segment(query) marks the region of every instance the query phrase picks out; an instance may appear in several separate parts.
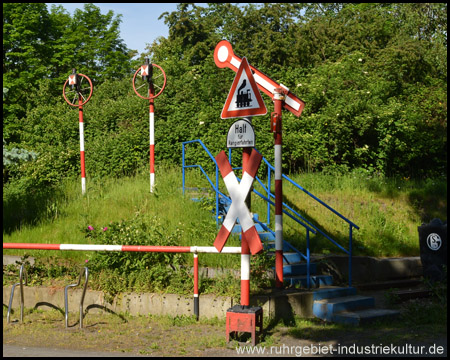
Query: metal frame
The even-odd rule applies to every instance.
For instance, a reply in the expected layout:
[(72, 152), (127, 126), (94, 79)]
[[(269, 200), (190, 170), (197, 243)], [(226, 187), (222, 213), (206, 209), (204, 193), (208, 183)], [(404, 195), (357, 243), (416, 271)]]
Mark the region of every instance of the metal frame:
[(25, 266), (25, 264), (22, 264), (20, 268), (19, 275), (19, 282), (14, 284), (11, 289), (11, 293), (10, 298), (7, 315), (7, 322), (9, 325), (10, 321), (10, 316), (14, 294), (15, 287), (20, 284), (20, 296), (21, 294), (20, 308), (21, 312), (20, 317), (20, 322), (23, 323), (24, 302), (23, 281), (23, 275), (25, 272), (25, 285), (27, 285), (28, 281), (28, 277), (27, 272)]
[(80, 319), (79, 321), (81, 330), (83, 327), (83, 304), (86, 291), (87, 287), (89, 274), (88, 269), (89, 268), (85, 267), (81, 269), (77, 284), (66, 285), (65, 290), (65, 295), (64, 293), (65, 299), (65, 327), (68, 328), (68, 289), (71, 287), (75, 287), (80, 285), (83, 274), (85, 274), (85, 282), (82, 295), (81, 297), (79, 309), (80, 313)]

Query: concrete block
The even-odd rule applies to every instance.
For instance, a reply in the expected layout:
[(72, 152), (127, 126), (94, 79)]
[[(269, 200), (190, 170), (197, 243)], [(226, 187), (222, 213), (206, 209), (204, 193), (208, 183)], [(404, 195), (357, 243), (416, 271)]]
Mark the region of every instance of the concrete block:
[[(352, 256), (352, 279), (354, 283), (359, 283), (385, 281), (409, 278), (418, 277), (422, 276), (422, 266), (419, 257), (389, 258), (378, 258), (362, 256)], [(342, 278), (348, 279), (348, 256), (344, 255), (331, 255), (321, 258), (322, 261), (330, 262), (337, 270)]]

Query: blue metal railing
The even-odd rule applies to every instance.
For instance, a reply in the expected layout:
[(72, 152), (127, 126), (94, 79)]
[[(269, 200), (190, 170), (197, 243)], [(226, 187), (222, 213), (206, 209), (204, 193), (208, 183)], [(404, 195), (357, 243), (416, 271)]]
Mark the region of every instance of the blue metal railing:
[[(184, 196), (185, 192), (185, 168), (199, 168), (206, 178), (214, 190), (216, 195), (215, 194), (216, 208), (216, 222), (218, 225), (219, 217), (219, 183), (218, 168), (217, 163), (213, 155), (209, 151), (200, 139), (188, 141), (182, 143), (182, 175), (183, 193)], [(211, 180), (207, 174), (201, 166), (202, 165), (185, 165), (185, 146), (191, 143), (199, 143), (203, 148), (209, 156), (215, 165), (215, 174), (216, 180), (214, 185)]]
[[(282, 177), (289, 182), (336, 215), (349, 224), (349, 236), (348, 249), (346, 249), (316, 226), (306, 219), (299, 213), (283, 202), (283, 213), (304, 227), (307, 232), (306, 241), (307, 239), (306, 256), (283, 239), (283, 243), (296, 252), (307, 261), (307, 285), (309, 289), (309, 274), (310, 254), (309, 233), (310, 231), (315, 234), (319, 233), (349, 256), (349, 286), (352, 286), (352, 233), (353, 227), (359, 230), (358, 226), (324, 202), (282, 173)], [(215, 159), (200, 139), (188, 141), (182, 143), (183, 186), (183, 195), (185, 192), (185, 168), (198, 167), (205, 176), (212, 187), (216, 194), (216, 223), (218, 223), (219, 195), (231, 202), (231, 200), (219, 190), (219, 186), (218, 167)], [(216, 185), (214, 185), (206, 173), (200, 165), (185, 165), (185, 145), (196, 142), (199, 143), (207, 153), (215, 165), (216, 181)], [(255, 178), (267, 194), (266, 196), (254, 189), (252, 191), (267, 202), (267, 224), (270, 224), (270, 206), (276, 206), (271, 199), (276, 197), (271, 192), (270, 188), (271, 180), (271, 171), (275, 171), (274, 167), (263, 156), (263, 160), (267, 166), (267, 186), (256, 176)], [(256, 219), (253, 220), (261, 224), (266, 231), (273, 232), (267, 225)], [(231, 147), (229, 150), (229, 160), (231, 164)], [(241, 168), (232, 168), (236, 170)]]
[[(317, 197), (308, 191), (288, 177), (286, 175), (282, 174), (283, 179), (287, 180), (296, 187), (339, 217), (349, 224), (349, 236), (348, 249), (346, 249), (338, 243), (332, 238), (302, 216), (288, 205), (283, 202), (283, 208), (285, 207), (312, 227), (323, 236), (349, 256), (349, 287), (352, 283), (352, 245), (353, 227), (359, 230), (359, 227), (350, 220), (341, 214)], [(267, 166), (267, 185), (266, 187), (258, 177), (255, 178), (267, 193), (269, 198), (275, 198), (275, 195), (271, 193), (270, 189), (271, 179), (271, 171), (275, 171), (275, 169), (264, 156), (263, 160)], [(267, 222), (270, 223), (270, 205), (275, 205), (266, 198), (267, 204)], [(229, 160), (231, 164), (231, 149), (229, 149)], [(307, 243), (307, 251), (309, 251), (309, 246)], [(259, 192), (255, 191), (253, 192), (257, 193)]]

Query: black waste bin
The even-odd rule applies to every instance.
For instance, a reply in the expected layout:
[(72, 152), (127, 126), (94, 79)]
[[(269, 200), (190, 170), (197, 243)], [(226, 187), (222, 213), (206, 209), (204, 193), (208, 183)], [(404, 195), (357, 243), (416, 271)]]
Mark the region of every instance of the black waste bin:
[(447, 223), (435, 218), (428, 224), (423, 224), (418, 227), (420, 250), (420, 254), (423, 270), (423, 276), (432, 281), (443, 281), (446, 275), (446, 270), (443, 269), (447, 267)]

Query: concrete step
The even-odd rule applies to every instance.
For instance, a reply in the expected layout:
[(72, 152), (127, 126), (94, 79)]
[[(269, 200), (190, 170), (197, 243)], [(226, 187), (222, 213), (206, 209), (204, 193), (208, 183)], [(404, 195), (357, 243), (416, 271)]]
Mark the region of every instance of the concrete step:
[[(310, 275), (310, 287), (314, 288), (324, 286), (328, 286), (333, 284), (333, 280), (331, 275)], [(303, 287), (307, 287), (307, 275), (294, 275), (292, 276), (283, 276), (283, 284), (288, 285), (294, 286), (299, 284)]]
[(400, 314), (398, 310), (381, 309), (375, 308), (375, 299), (372, 297), (356, 295), (356, 288), (351, 287), (345, 288), (332, 288), (320, 289), (314, 292), (313, 299), (313, 314), (318, 317), (326, 321), (358, 326), (358, 325), (388, 318), (394, 318)]
[[(283, 252), (283, 264), (289, 264), (287, 265), (300, 263), (305, 260), (304, 259), (300, 254), (292, 252)], [(269, 256), (275, 256), (275, 250), (271, 251), (270, 251), (266, 254)]]
[[(301, 263), (299, 264), (288, 264), (283, 266), (283, 272), (284, 276), (305, 275), (307, 274), (307, 264), (305, 263)], [(310, 275), (315, 275), (317, 271), (317, 264), (315, 263), (310, 263)]]
[(283, 252), (283, 263), (286, 264), (292, 264), (299, 263), (304, 259), (298, 253), (294, 252)]
[(372, 309), (358, 310), (360, 311), (348, 312), (344, 311), (333, 315), (332, 321), (337, 323), (354, 325), (356, 326), (369, 323), (380, 320), (387, 319), (387, 318), (392, 319), (398, 316), (400, 312), (396, 310), (383, 309), (371, 308)]
[(343, 297), (315, 300), (313, 306), (313, 312), (315, 316), (324, 320), (329, 321), (334, 321), (335, 314), (346, 311), (349, 312), (373, 308), (375, 306), (375, 302), (373, 297), (369, 297), (357, 295), (353, 295), (351, 296), (345, 296)]
[(429, 289), (409, 289), (407, 290), (398, 290), (392, 291), (392, 295), (394, 298), (395, 303), (399, 303), (413, 299), (430, 297), (432, 295), (432, 291)]
[(333, 298), (348, 296), (356, 295), (357, 291), (356, 288), (352, 287), (332, 287), (328, 288), (320, 289), (314, 292), (313, 296), (313, 300), (319, 300)]
[[(271, 250), (275, 251), (275, 236), (270, 233), (262, 233), (263, 234), (269, 234), (267, 237), (268, 240), (266, 241), (264, 245), (267, 250)], [(283, 241), (283, 255), (287, 253), (288, 253), (292, 252), (292, 248), (287, 245)], [(260, 232), (260, 237), (261, 235), (261, 233)]]
[(423, 278), (403, 278), (403, 279), (384, 281), (366, 282), (354, 285), (360, 290), (379, 290), (388, 289), (405, 288), (409, 288), (416, 287), (423, 284)]

